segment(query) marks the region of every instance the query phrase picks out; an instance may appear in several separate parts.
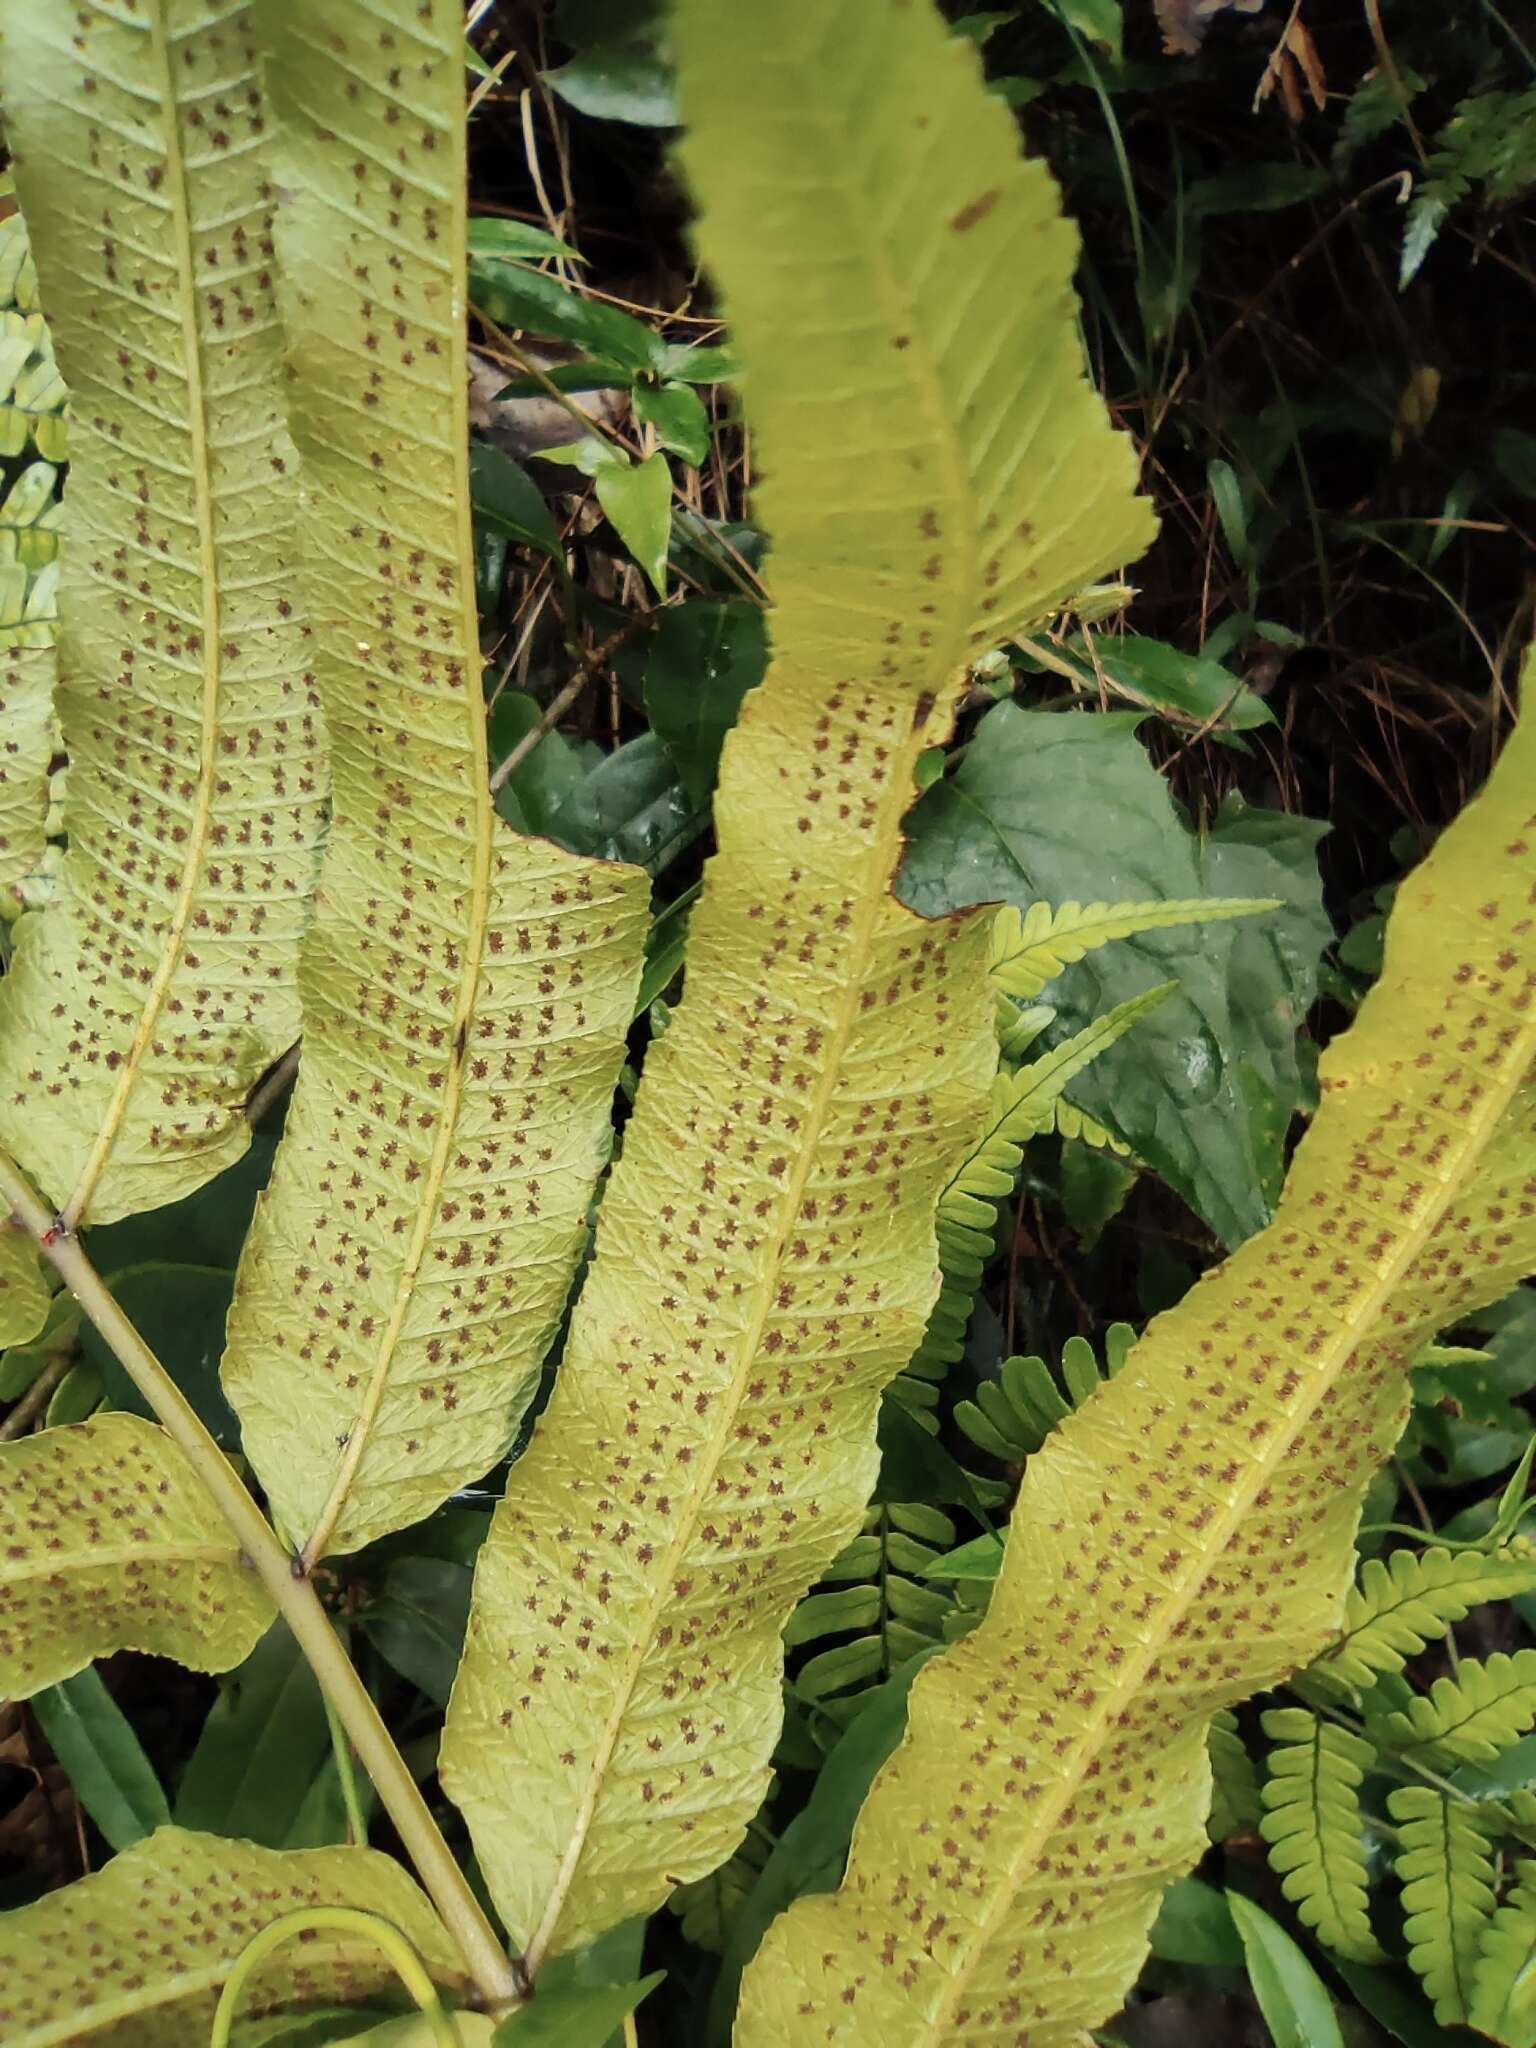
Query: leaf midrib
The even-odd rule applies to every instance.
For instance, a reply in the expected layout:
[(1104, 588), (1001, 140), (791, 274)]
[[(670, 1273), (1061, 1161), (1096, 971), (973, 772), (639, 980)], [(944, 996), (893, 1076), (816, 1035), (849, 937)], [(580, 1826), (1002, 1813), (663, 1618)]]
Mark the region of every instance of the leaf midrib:
[(1439, 1183), (1439, 1196), (1416, 1231), (1404, 1233), (1397, 1256), (1385, 1265), (1332, 1346), (1327, 1370), (1316, 1373), (1315, 1390), (1263, 1459), (1256, 1461), (1205, 1546), (1191, 1546), (1190, 1559), (1165, 1604), (1166, 1626), (1137, 1655), (1127, 1656), (1090, 1720), (1069, 1767), (1062, 1772), (1059, 1792), (1046, 1800), (1026, 1841), (1008, 1860), (1007, 1870), (970, 1944), (965, 1969), (949, 1976), (947, 1990), (927, 2027), (913, 2044), (942, 2044), (955, 2003), (968, 1990), (970, 1975), (989, 1951), (998, 1923), (1010, 1910), (1023, 1875), (1038, 1865), (1044, 1848), (1083, 1781), (1085, 1765), (1098, 1753), (1105, 1730), (1141, 1690), (1152, 1667), (1165, 1651), (1174, 1624), (1206, 1582), (1211, 1564), (1219, 1557), (1317, 1409), (1466, 1184), (1536, 1057), (1536, 1026), (1524, 1029), (1506, 1058), (1505, 1075), (1498, 1089), (1490, 1091), (1461, 1155), (1456, 1175)]

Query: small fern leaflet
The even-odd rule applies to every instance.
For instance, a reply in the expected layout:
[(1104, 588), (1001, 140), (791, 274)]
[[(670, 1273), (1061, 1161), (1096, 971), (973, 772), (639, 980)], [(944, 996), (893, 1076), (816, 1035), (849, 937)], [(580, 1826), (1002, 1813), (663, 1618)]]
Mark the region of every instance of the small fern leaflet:
[(1436, 1678), (1428, 1695), (1416, 1694), (1404, 1710), (1389, 1713), (1374, 1732), (1385, 1745), (1440, 1770), (1469, 1762), (1489, 1762), (1520, 1738), (1536, 1720), (1536, 1649), (1524, 1649), (1512, 1655), (1496, 1652), (1484, 1661), (1465, 1659), (1458, 1665), (1455, 1675)]
[(1524, 1860), (1517, 1865), (1515, 1883), (1485, 1926), (1473, 1973), (1468, 2022), (1507, 2048), (1536, 2048), (1536, 1861)]
[(1369, 1742), (1302, 1709), (1274, 1709), (1263, 1716), (1264, 1732), (1273, 1742), (1261, 1795), (1264, 1813), (1259, 1825), (1286, 1897), (1296, 1904), (1299, 1918), (1339, 1955), (1363, 1964), (1383, 1961), (1383, 1951), (1370, 1930), (1359, 1786), (1375, 1755)]
[(1468, 2022), (1478, 1953), (1487, 1932), (1495, 1900), (1493, 1851), (1486, 1819), (1472, 1805), (1451, 1799), (1426, 1786), (1399, 1787), (1388, 1795), (1388, 1810), (1399, 1829), (1400, 1843), (1394, 1865), (1403, 1885), (1404, 1928), (1410, 1965), (1420, 1977), (1442, 2025)]
[(1306, 1669), (1305, 1684), (1332, 1694), (1369, 1691), (1381, 1674), (1401, 1672), (1406, 1662), (1482, 1603), (1536, 1590), (1536, 1546), (1523, 1537), (1495, 1550), (1399, 1549), (1385, 1559), (1367, 1558), (1346, 1598), (1343, 1625), (1337, 1640)]
[(1021, 1001), (1032, 1000), (1070, 965), (1105, 944), (1156, 929), (1253, 915), (1278, 908), (1278, 899), (1209, 899), (1114, 904), (1067, 902), (1055, 907), (1036, 901), (1026, 912), (1010, 904), (999, 909), (993, 933), (991, 973), (1001, 991)]

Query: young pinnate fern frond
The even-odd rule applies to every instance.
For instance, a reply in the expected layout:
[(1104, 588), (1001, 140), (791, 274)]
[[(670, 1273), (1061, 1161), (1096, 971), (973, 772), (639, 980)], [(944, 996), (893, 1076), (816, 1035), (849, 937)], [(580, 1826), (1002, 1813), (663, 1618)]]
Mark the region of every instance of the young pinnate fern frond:
[(1445, 2026), (1469, 2021), (1478, 1956), (1495, 1904), (1495, 1870), (1489, 1824), (1473, 1805), (1446, 1796), (1428, 1786), (1404, 1786), (1388, 1794), (1388, 1810), (1400, 1833), (1395, 1868), (1402, 1883), (1408, 1958), (1433, 2003), (1436, 2018)]
[(1496, 1652), (1484, 1660), (1464, 1659), (1453, 1676), (1437, 1677), (1428, 1694), (1415, 1694), (1404, 1709), (1390, 1712), (1375, 1731), (1386, 1747), (1442, 1771), (1470, 1762), (1490, 1762), (1522, 1736), (1536, 1720), (1536, 1649), (1524, 1649), (1512, 1655)]
[(1458, 1551), (1437, 1547), (1395, 1550), (1385, 1559), (1367, 1558), (1347, 1595), (1342, 1628), (1337, 1640), (1308, 1666), (1303, 1683), (1336, 1698), (1341, 1691), (1368, 1692), (1381, 1674), (1401, 1672), (1406, 1662), (1481, 1603), (1536, 1590), (1536, 1545), (1519, 1536), (1498, 1549)]
[(1014, 1356), (1002, 1363), (996, 1381), (982, 1381), (973, 1400), (963, 1399), (955, 1404), (954, 1421), (977, 1446), (1005, 1463), (1016, 1464), (1039, 1450), (1052, 1430), (1120, 1369), (1134, 1344), (1136, 1333), (1130, 1325), (1116, 1323), (1105, 1332), (1105, 1359), (1102, 1371), (1090, 1342), (1079, 1335), (1066, 1340), (1058, 1374), (1054, 1374), (1044, 1359), (1037, 1356)]
[(1301, 1708), (1282, 1708), (1264, 1714), (1263, 1727), (1272, 1744), (1261, 1794), (1264, 1813), (1259, 1825), (1286, 1897), (1296, 1904), (1299, 1918), (1339, 1955), (1364, 1964), (1382, 1961), (1383, 1953), (1370, 1928), (1359, 1787), (1375, 1756), (1369, 1742)]
[(1055, 907), (1036, 901), (1025, 911), (1007, 904), (998, 911), (993, 929), (991, 973), (1000, 991), (1020, 1001), (1032, 1000), (1069, 965), (1083, 959), (1087, 953), (1110, 942), (1169, 927), (1255, 915), (1279, 908), (1278, 899), (1201, 898), (1112, 904), (1065, 902)]

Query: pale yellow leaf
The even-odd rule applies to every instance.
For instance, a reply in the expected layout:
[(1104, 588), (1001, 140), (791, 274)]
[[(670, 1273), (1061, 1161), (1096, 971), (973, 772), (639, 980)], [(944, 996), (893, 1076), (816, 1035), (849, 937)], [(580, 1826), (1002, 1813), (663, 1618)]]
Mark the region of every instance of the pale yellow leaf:
[(22, 1698), (78, 1671), (94, 1659), (125, 1647), (172, 1658), (201, 1671), (223, 1671), (242, 1661), (271, 1621), (271, 1602), (183, 1452), (154, 1424), (125, 1413), (102, 1413), (85, 1422), (55, 1428), (0, 1446), (0, 1697)]
[[(463, 32), (457, 0), (442, 0), (394, 30), (363, 0), (331, 0), (323, 32), (305, 9), (270, 9), (265, 19), (285, 202), (278, 235), (292, 336), (290, 402), (306, 480), (302, 589), (315, 624), (315, 662), (334, 751), (332, 817), (301, 971), (304, 1053), (276, 1167), (241, 1262), (224, 1371), (250, 1454), (284, 1529), (312, 1561), (416, 1521), (504, 1453), (534, 1390), (585, 1238), (587, 1205), (608, 1149), (611, 1109), (644, 946), (650, 885), (641, 870), (586, 860), (512, 833), (491, 809), (468, 515)], [(395, 123), (401, 53), (408, 44), (411, 121)]]
[(59, 363), (72, 392), (67, 545), (61, 582), (58, 709), (70, 765), (62, 894), (18, 925), (18, 955), (0, 990), (0, 1139), (72, 1220), (106, 1220), (189, 1193), (246, 1149), (245, 1094), (298, 1030), (294, 977), (324, 793), (318, 724), (293, 580), (294, 463), (281, 418), (281, 342), (273, 300), (268, 124), (243, 0), (211, 12), (200, 0), (146, 0), (131, 10), (0, 0), (5, 125)]
[(926, 925), (891, 896), (917, 755), (946, 733), (967, 658), (1142, 547), (1153, 522), (1133, 493), (1133, 462), (1086, 381), (1070, 283), (1077, 244), (1042, 165), (1022, 160), (1010, 119), (932, 10), (887, 0), (765, 0), (746, 9), (685, 0), (672, 17), (706, 259), (723, 291), (746, 374), (771, 557), (773, 667), (726, 743), (715, 813), (720, 844), (691, 921), (685, 995), (647, 1063), (556, 1387), (480, 1554), (468, 1644), (442, 1744), (442, 1779), (465, 1811), (494, 1899), (531, 1966), (642, 1910), (726, 1859), (762, 1796), (780, 1717), (783, 1621), (858, 1527), (877, 1466), (875, 1421), (881, 1388), (913, 1353), (937, 1289), (934, 1205), (977, 1130), (995, 1063), (984, 912)]
[[(8, 2048), (58, 2048), (85, 2041), (107, 2048), (205, 2048), (219, 1992), (242, 1950), (264, 1926), (305, 1908), (344, 1905), (380, 1915), (407, 1936), (439, 1985), (463, 1989), (450, 1940), (422, 1894), (399, 1866), (378, 1852), (352, 1847), (283, 1852), (164, 1826), (117, 1856), (103, 1870), (0, 1918), (0, 2037)], [(234, 2041), (241, 2040), (241, 2023), (316, 2006), (399, 1997), (393, 1964), (364, 1930), (324, 1926), (293, 1936), (255, 1969), (240, 1999)]]

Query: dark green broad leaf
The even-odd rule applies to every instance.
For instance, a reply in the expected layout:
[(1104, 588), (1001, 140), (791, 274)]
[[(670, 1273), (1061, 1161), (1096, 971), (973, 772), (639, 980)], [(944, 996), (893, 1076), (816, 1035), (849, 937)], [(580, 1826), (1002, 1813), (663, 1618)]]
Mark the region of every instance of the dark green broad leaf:
[(803, 1809), (789, 1823), (773, 1847), (757, 1882), (734, 1917), (723, 1953), (705, 2027), (705, 2048), (729, 2048), (741, 1974), (756, 1952), (771, 1920), (800, 1896), (834, 1889), (841, 1880), (855, 1818), (877, 1772), (895, 1747), (905, 1727), (908, 1691), (925, 1658), (917, 1657), (873, 1691), (830, 1752)]
[(473, 222), (470, 228), (469, 292), (474, 305), (493, 323), (567, 341), (590, 356), (637, 372), (659, 369), (663, 344), (650, 328), (614, 307), (583, 296), (550, 273), (536, 270), (485, 245), (485, 223)]
[(29, 1704), (79, 1800), (114, 1851), (126, 1848), (171, 1818), (164, 1791), (131, 1726), (95, 1670), (91, 1667), (34, 1695)]
[(650, 633), (621, 652), (616, 662), (623, 681), (642, 696), (653, 730), (664, 743), (690, 801), (700, 808), (710, 801), (725, 733), (735, 722), (747, 691), (762, 679), (767, 653), (766, 626), (760, 607), (739, 598), (722, 602), (695, 600), (661, 610)]
[(983, 718), (956, 771), (929, 790), (908, 818), (909, 849), (898, 892), (913, 908), (930, 916), (978, 902), (1145, 901), (1225, 894), (1241, 866), (1247, 893), (1284, 898), (1277, 925), (1284, 935), (1267, 953), (1246, 946), (1234, 969), (1239, 922), (1225, 921), (1150, 933), (1101, 948), (1052, 984), (1048, 997), (1058, 1008), (1057, 1037), (1074, 1032), (1115, 1004), (1172, 977), (1180, 989), (1073, 1083), (1071, 1098), (1110, 1127), (1179, 1191), (1226, 1243), (1237, 1243), (1268, 1221), (1276, 1129), (1296, 1100), (1279, 1045), (1281, 981), (1291, 973), (1286, 1012), (1297, 1018), (1309, 1002), (1325, 923), (1308, 905), (1318, 902), (1315, 859), (1300, 833), (1260, 825), (1264, 814), (1230, 815), (1205, 849), (1181, 824), (1164, 783), (1135, 736), (1140, 713), (1054, 715), (1001, 704)]
[(372, 2026), (390, 2021), (393, 2016), (388, 2008), (376, 2005), (327, 2005), (296, 2013), (272, 2015), (259, 2019), (241, 2019), (237, 2035), (241, 2048), (336, 2048), (336, 2044), (366, 2037)]
[(346, 1840), (346, 1819), (327, 1715), (317, 1681), (291, 1633), (281, 1622), (274, 1624), (243, 1663), (225, 1677), (183, 1775), (175, 1803), (175, 1820), (179, 1826), (255, 1841), (271, 1848), (319, 1847)]
[(1334, 2005), (1320, 1977), (1296, 1942), (1269, 1914), (1239, 1893), (1229, 1891), (1225, 1896), (1246, 1957), (1250, 1984), (1276, 2048), (1345, 2048)]
[(1335, 934), (1323, 900), (1316, 850), (1329, 827), (1316, 821), (1249, 806), (1233, 795), (1224, 802), (1202, 845), (1201, 864), (1206, 890), (1213, 895), (1281, 900), (1279, 910), (1231, 924), (1228, 990), (1239, 1062), (1238, 1081), (1249, 1111), (1256, 1160), (1266, 1201), (1277, 1201), (1285, 1164), (1284, 1138), (1294, 1111), (1305, 1099), (1308, 1083), (1298, 1059), (1299, 1034), (1317, 993), (1319, 961)]
[(572, 851), (596, 858), (634, 862), (657, 876), (708, 827), (708, 809), (691, 801), (663, 739), (650, 731), (626, 743), (606, 756), (556, 808), (546, 827), (549, 836)]
[(1245, 1956), (1225, 1893), (1193, 1876), (1176, 1879), (1165, 1892), (1151, 1935), (1152, 1954), (1165, 1961), (1214, 1968), (1242, 1968)]
[(1536, 1384), (1536, 1289), (1524, 1286), (1472, 1319), (1470, 1345), (1488, 1354), (1485, 1362), (1468, 1362), (1442, 1367), (1423, 1365), (1413, 1373), (1414, 1409), (1397, 1454), (1411, 1478), (1422, 1487), (1459, 1487), (1483, 1481), (1515, 1464), (1530, 1439), (1531, 1423), (1522, 1400)]
[(655, 48), (636, 43), (597, 46), (560, 67), (544, 74), (546, 83), (571, 106), (590, 116), (646, 127), (674, 127), (680, 122), (672, 67)]
[[(232, 1269), (159, 1261), (104, 1272), (112, 1295), (172, 1377), (222, 1449), (239, 1449), (239, 1423), (223, 1392), (218, 1370), (234, 1279)], [(154, 1419), (153, 1411), (111, 1349), (90, 1323), (81, 1329), (81, 1348), (99, 1373), (110, 1406)]]
[(444, 1558), (415, 1556), (396, 1559), (386, 1567), (375, 1598), (362, 1615), (362, 1628), (385, 1661), (440, 1706), (446, 1704), (462, 1653), (473, 1573), (466, 1565)]
[(519, 464), (505, 451), (489, 443), (476, 442), (470, 454), (471, 495), (476, 520), (521, 545), (531, 547), (548, 556), (563, 572), (564, 556), (559, 534), (544, 498)]
[(1085, 686), (1093, 686), (1100, 671), (1123, 695), (1182, 721), (1221, 730), (1240, 731), (1274, 723), (1273, 713), (1237, 676), (1208, 654), (1188, 654), (1166, 642), (1129, 634), (1095, 640), (1092, 659), (1081, 641), (1070, 642), (1062, 654), (1071, 658)]
[(604, 2048), (610, 2036), (664, 1978), (665, 1972), (655, 1972), (639, 1981), (625, 1984), (558, 1986), (550, 1991), (541, 1984), (535, 1998), (499, 2026), (494, 2036), (495, 2048)]
[[(588, 774), (603, 758), (600, 750), (589, 743), (574, 742), (554, 730), (541, 737), (496, 792), (497, 809), (518, 831), (548, 835), (560, 806), (574, 795)], [(502, 761), (537, 728), (545, 708), (526, 691), (507, 688), (497, 697), (489, 718), (489, 744), (493, 761)]]

